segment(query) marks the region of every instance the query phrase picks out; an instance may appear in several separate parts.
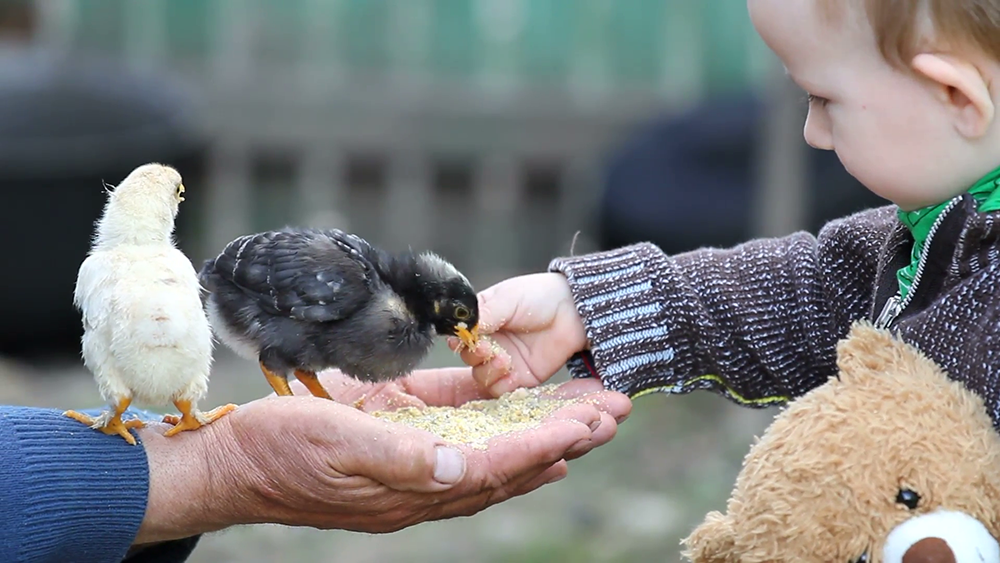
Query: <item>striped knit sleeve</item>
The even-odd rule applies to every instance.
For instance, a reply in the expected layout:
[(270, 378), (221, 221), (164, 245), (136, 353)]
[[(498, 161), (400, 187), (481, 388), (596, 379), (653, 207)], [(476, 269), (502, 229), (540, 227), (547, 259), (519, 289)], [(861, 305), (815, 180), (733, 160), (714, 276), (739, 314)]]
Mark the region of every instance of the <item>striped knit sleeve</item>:
[(761, 407), (784, 402), (811, 389), (835, 373), (835, 344), (846, 334), (852, 321), (868, 316), (879, 250), (894, 225), (895, 215), (889, 207), (868, 211), (827, 224), (817, 236), (802, 232), (780, 238), (755, 240), (730, 249), (707, 248), (670, 257), (652, 244), (644, 243), (604, 252), (553, 260), (549, 269), (566, 275), (588, 336), (588, 350), (574, 356), (567, 365), (574, 377), (598, 376), (607, 387), (635, 397), (649, 392), (686, 393), (700, 388), (715, 391), (740, 404)]

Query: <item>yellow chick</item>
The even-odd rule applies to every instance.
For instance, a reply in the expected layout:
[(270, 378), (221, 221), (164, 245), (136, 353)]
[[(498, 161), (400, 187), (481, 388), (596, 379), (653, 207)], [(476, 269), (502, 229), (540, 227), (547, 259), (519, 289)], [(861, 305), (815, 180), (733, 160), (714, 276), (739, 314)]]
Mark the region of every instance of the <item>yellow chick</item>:
[(151, 405), (173, 403), (182, 415), (163, 419), (175, 425), (165, 433), (170, 436), (211, 423), (236, 408), (232, 403), (204, 413), (197, 409), (197, 402), (206, 395), (213, 354), (213, 337), (201, 300), (201, 288), (193, 264), (173, 243), (174, 222), (185, 190), (180, 174), (171, 167), (149, 163), (133, 170), (109, 196), (98, 224), (91, 251), (79, 269), (73, 302), (83, 316), (82, 357), (111, 408), (96, 418), (72, 410), (63, 414), (107, 434), (118, 434), (133, 446), (136, 442), (129, 430), (144, 426), (140, 420), (122, 421), (121, 417), (133, 401)]

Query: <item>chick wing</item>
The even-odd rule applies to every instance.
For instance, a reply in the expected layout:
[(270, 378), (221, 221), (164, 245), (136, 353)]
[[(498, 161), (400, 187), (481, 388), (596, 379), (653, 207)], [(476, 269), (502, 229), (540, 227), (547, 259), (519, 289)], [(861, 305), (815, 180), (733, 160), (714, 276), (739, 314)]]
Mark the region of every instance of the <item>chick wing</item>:
[(203, 278), (214, 274), (234, 284), (263, 310), (273, 315), (311, 322), (327, 322), (345, 319), (368, 304), (374, 291), (376, 275), (370, 257), (375, 251), (359, 238), (334, 230), (282, 230), (240, 237), (231, 242), (217, 258), (202, 271)]

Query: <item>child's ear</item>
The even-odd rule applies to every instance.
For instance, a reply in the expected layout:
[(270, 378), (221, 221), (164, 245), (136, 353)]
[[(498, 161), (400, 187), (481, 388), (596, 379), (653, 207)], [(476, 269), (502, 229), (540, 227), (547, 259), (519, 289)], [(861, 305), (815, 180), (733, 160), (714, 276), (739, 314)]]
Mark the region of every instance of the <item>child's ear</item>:
[(995, 108), (987, 82), (976, 66), (965, 60), (946, 55), (922, 53), (915, 56), (911, 62), (912, 69), (936, 83), (940, 89), (940, 101), (946, 105), (953, 115), (956, 128), (962, 135), (971, 138), (978, 138), (986, 133), (993, 121), (995, 113)]

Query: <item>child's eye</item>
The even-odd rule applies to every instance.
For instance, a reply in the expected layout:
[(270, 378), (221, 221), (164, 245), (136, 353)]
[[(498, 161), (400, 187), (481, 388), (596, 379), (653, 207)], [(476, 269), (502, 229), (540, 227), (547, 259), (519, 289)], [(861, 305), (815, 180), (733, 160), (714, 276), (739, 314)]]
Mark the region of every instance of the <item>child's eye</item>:
[(809, 94), (807, 96), (807, 102), (810, 106), (814, 103), (820, 104), (821, 106), (825, 106), (829, 101), (825, 98)]

